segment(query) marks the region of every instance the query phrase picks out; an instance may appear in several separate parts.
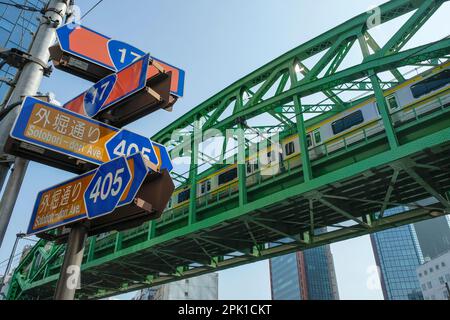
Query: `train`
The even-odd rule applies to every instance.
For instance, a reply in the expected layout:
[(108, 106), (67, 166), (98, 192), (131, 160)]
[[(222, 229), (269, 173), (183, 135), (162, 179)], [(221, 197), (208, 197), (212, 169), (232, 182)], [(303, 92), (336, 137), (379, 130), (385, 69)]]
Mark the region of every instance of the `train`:
[[(343, 149), (347, 146), (376, 135), (384, 131), (384, 127), (375, 97), (372, 97), (346, 110), (321, 121), (306, 120), (307, 142), (310, 159), (315, 160)], [(450, 82), (450, 62), (446, 62), (422, 73), (384, 92), (392, 123), (396, 126), (409, 122), (419, 117), (432, 112), (439, 108), (447, 108), (450, 104), (449, 86)], [(247, 186), (252, 186), (258, 182), (258, 172), (270, 170), (272, 166), (279, 166), (280, 160), (283, 165), (293, 169), (301, 166), (301, 155), (299, 135), (293, 134), (282, 139), (276, 149), (273, 145), (258, 151), (258, 155), (247, 157), (246, 162)], [(227, 195), (238, 192), (238, 172), (237, 163), (223, 167), (213, 172), (208, 170), (205, 176), (200, 175), (197, 185), (197, 201), (204, 203), (216, 198), (225, 190)], [(174, 210), (188, 205), (190, 198), (190, 186), (182, 186), (173, 193), (166, 210)], [(261, 153), (268, 159), (262, 164), (253, 158), (261, 158)]]

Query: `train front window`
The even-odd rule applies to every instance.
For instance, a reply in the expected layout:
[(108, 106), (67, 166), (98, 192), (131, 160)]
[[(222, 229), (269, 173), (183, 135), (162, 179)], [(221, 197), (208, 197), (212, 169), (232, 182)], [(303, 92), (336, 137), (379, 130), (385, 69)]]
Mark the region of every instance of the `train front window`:
[(395, 96), (390, 96), (387, 98), (387, 102), (391, 110), (394, 110), (398, 108), (399, 106), (397, 100)]
[(445, 86), (450, 83), (450, 69), (448, 69), (436, 75), (422, 81), (412, 86), (411, 85), (411, 90), (413, 97), (417, 99), (421, 97), (439, 89)]
[(349, 129), (354, 126), (355, 126), (364, 122), (363, 112), (360, 110), (357, 111), (339, 120), (332, 123), (332, 129), (334, 134), (336, 135)]

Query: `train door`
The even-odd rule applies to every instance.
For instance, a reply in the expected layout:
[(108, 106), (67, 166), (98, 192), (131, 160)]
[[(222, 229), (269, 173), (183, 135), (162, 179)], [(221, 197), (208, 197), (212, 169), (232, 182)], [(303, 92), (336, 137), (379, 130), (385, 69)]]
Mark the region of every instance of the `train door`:
[(393, 124), (395, 125), (396, 123), (401, 121), (402, 112), (399, 110), (401, 109), (399, 105), (398, 100), (395, 94), (393, 94), (386, 97), (386, 101), (391, 117)]
[(325, 147), (325, 145), (323, 145), (323, 140), (320, 128), (315, 130), (310, 134), (311, 137), (313, 149), (313, 157), (316, 158), (323, 156), (326, 152)]

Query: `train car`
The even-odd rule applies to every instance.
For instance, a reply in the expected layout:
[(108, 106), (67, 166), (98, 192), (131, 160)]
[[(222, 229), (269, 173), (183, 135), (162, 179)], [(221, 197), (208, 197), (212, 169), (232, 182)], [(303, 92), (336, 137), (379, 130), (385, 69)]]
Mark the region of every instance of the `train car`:
[[(316, 124), (308, 126), (307, 120), (307, 141), (310, 158), (314, 160), (337, 151), (385, 131), (375, 98), (373, 97), (365, 101)], [(384, 92), (387, 104), (393, 124), (397, 126), (413, 120), (420, 116), (430, 113), (439, 108), (446, 108), (450, 106), (450, 61), (408, 80)], [(291, 168), (301, 167), (301, 154), (299, 138), (298, 134), (286, 137), (278, 144), (273, 144), (259, 151), (258, 155), (251, 155), (246, 160), (247, 186), (255, 185), (259, 179), (267, 179), (283, 170), (287, 166)], [(199, 180), (197, 187), (197, 202), (202, 205), (238, 192), (238, 166), (234, 164), (208, 174)], [(175, 209), (188, 205), (190, 197), (190, 187), (183, 187), (175, 191), (167, 209)]]

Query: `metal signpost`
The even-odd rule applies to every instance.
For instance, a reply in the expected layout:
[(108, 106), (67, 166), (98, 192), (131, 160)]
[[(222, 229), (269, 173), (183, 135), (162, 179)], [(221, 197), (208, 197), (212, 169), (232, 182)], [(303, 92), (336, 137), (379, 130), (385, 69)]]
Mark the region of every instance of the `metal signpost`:
[[(184, 71), (155, 58), (138, 49), (120, 41), (113, 40), (81, 25), (70, 24), (59, 27), (56, 31), (58, 44), (50, 48), (51, 41), (45, 41), (45, 50), (49, 51), (55, 67), (96, 83), (88, 90), (65, 104), (62, 108), (30, 96), (37, 90), (23, 92), (23, 102), (16, 117), (9, 116), (10, 125), (4, 138), (5, 151), (9, 154), (79, 174), (80, 176), (40, 192), (37, 197), (28, 230), (28, 235), (35, 235), (44, 239), (67, 242), (66, 252), (54, 299), (74, 299), (76, 290), (80, 285), (80, 271), (86, 238), (105, 232), (126, 230), (161, 216), (175, 188), (169, 173), (173, 168), (167, 149), (162, 145), (127, 130), (117, 129), (159, 109), (170, 110), (184, 90)], [(22, 169), (18, 178), (13, 178), (14, 188), (9, 188), (8, 195), (19, 188), (24, 171)]]
[[(38, 90), (43, 77), (49, 70), (47, 63), (50, 55), (49, 48), (53, 44), (56, 39), (56, 34), (55, 29), (63, 24), (70, 0), (50, 0), (45, 8), (41, 17), (39, 28), (34, 37), (33, 43), (29, 52), (29, 58), (25, 63), (21, 71), (14, 89), (11, 95), (7, 108), (21, 101), (23, 97), (36, 94)], [(11, 173), (4, 191), (0, 205), (0, 247), (1, 245), (14, 208), (21, 185), (25, 175), (28, 163), (25, 159), (16, 158), (14, 164), (14, 169)], [(12, 126), (18, 113), (18, 108), (11, 108), (0, 122), (0, 152), (3, 153), (3, 149)], [(9, 170), (9, 166), (0, 166), (0, 177), (4, 178)], [(3, 179), (0, 179), (0, 186), (3, 186)]]
[[(55, 299), (73, 299), (76, 290), (80, 284), (80, 270), (84, 249), (85, 241), (88, 235), (95, 235), (115, 230), (119, 230), (160, 217), (170, 198), (175, 187), (166, 170), (160, 177), (148, 177), (153, 172), (146, 156), (140, 153), (127, 157), (120, 157), (104, 164), (99, 168), (40, 192), (37, 197), (28, 229), (28, 235), (36, 235), (42, 238), (52, 240), (63, 240), (68, 238), (68, 245), (56, 292)], [(69, 235), (64, 231), (63, 226), (71, 227)]]

